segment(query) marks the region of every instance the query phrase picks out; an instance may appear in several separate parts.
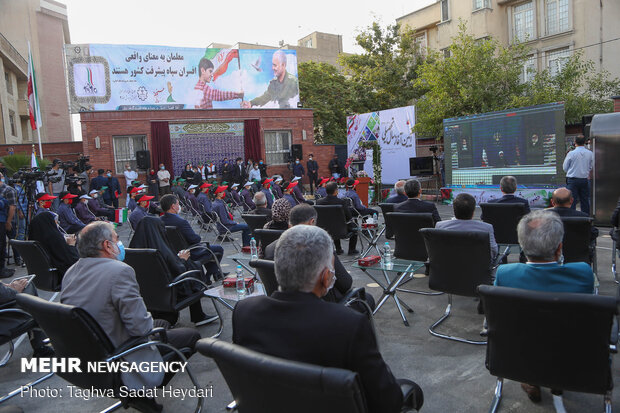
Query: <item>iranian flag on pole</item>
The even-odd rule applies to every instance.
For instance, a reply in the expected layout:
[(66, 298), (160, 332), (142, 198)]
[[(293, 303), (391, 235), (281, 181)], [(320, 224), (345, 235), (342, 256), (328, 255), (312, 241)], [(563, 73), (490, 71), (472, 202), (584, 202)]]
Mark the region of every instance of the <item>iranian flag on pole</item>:
[(211, 60), (214, 65), (213, 77), (213, 81), (215, 81), (228, 70), (229, 63), (234, 59), (239, 59), (238, 49), (206, 49), (205, 57)]
[(35, 74), (32, 56), (30, 49), (30, 44), (28, 44), (29, 50), (28, 78), (27, 91), (29, 107), (29, 111), (30, 123), (32, 130), (36, 130), (42, 126), (41, 115), (38, 100), (38, 95), (37, 91)]

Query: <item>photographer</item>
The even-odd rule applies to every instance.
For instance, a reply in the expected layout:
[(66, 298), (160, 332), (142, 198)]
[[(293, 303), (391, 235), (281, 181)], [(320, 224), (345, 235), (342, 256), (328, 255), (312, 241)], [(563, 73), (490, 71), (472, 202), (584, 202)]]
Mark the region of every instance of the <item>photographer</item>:
[(53, 161), (52, 168), (47, 172), (48, 184), (48, 192), (52, 195), (57, 197), (54, 199), (52, 209), (57, 212), (59, 205), (59, 197), (60, 193), (64, 191), (65, 183), (64, 172), (61, 168), (62, 161), (59, 159), (54, 159)]
[(5, 268), (6, 242), (7, 234), (11, 232), (13, 219), (15, 214), (16, 206), (16, 193), (14, 189), (6, 184), (4, 175), (0, 172), (0, 278), (6, 278), (14, 275), (15, 270)]

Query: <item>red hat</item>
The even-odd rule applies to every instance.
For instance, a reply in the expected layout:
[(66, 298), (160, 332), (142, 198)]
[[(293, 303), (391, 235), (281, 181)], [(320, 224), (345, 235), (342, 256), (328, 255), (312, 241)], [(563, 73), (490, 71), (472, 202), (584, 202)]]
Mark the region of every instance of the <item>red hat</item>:
[(202, 183), (199, 188), (203, 189), (204, 188), (208, 188), (212, 186), (213, 184), (205, 182), (206, 183)]
[(215, 189), (215, 194), (219, 194), (218, 193), (226, 191), (226, 189), (229, 187), (225, 186), (218, 186), (216, 190)]
[(152, 196), (144, 194), (144, 195), (135, 198), (139, 202), (149, 201), (155, 198)]
[(359, 184), (359, 180), (355, 180), (353, 184), (355, 186)]
[(322, 185), (330, 181), (330, 178), (324, 178), (320, 181), (319, 185)]
[(40, 196), (37, 196), (37, 201), (45, 201), (52, 200), (58, 197), (54, 196), (52, 196), (46, 193), (44, 193)]
[(287, 189), (291, 189), (296, 186), (297, 186), (298, 182), (296, 181), (297, 182), (292, 182), (288, 185), (286, 189), (289, 190)]
[(78, 195), (70, 194), (72, 193), (68, 193), (61, 198), (63, 200), (70, 199), (78, 197)]
[(141, 191), (141, 189), (137, 187), (133, 187), (129, 192), (130, 194), (135, 193), (137, 193)]
[(273, 182), (273, 179), (268, 178), (264, 180), (263, 183), (264, 184), (268, 183)]

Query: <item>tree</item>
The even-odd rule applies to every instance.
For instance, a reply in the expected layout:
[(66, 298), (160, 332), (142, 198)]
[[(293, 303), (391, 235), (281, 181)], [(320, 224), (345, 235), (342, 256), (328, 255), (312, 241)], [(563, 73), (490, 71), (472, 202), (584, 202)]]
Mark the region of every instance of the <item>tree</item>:
[(314, 111), (314, 131), (315, 141), (322, 143), (346, 143), (346, 116), (356, 112), (363, 106), (355, 98), (356, 94), (360, 93), (358, 85), (354, 84), (339, 72), (337, 68), (327, 63), (303, 62), (298, 65), (300, 98), (305, 107), (311, 107)]
[(442, 135), (443, 119), (505, 109), (514, 104), (514, 97), (523, 95), (525, 87), (520, 81), (522, 63), (527, 55), (527, 49), (519, 44), (504, 48), (494, 39), (478, 40), (466, 33), (466, 25), (461, 21), (459, 32), (450, 47), (450, 57), (445, 57), (437, 51), (430, 51), (427, 59), (419, 67), (415, 87), (426, 92), (416, 103), (417, 117), (415, 130), (419, 135), (437, 137)]
[(422, 59), (416, 48), (414, 37), (414, 31), (407, 28), (403, 29), (397, 24), (387, 26), (384, 30), (378, 22), (374, 22), (371, 26), (360, 32), (356, 37), (357, 44), (365, 51), (359, 55), (340, 55), (340, 62), (346, 75), (361, 88), (356, 92), (364, 95), (356, 95), (368, 111), (374, 111), (388, 109), (412, 104), (414, 99), (422, 95), (413, 83), (416, 77), (416, 70)]

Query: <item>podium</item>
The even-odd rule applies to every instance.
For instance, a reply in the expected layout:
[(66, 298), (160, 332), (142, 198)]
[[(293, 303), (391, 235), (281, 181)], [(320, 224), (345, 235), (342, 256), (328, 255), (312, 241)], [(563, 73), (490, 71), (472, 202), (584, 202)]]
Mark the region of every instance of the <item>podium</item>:
[(361, 177), (357, 178), (354, 178), (359, 181), (359, 183), (356, 188), (356, 191), (360, 199), (364, 206), (368, 207), (368, 199), (369, 187), (371, 183), (371, 178), (367, 177)]

